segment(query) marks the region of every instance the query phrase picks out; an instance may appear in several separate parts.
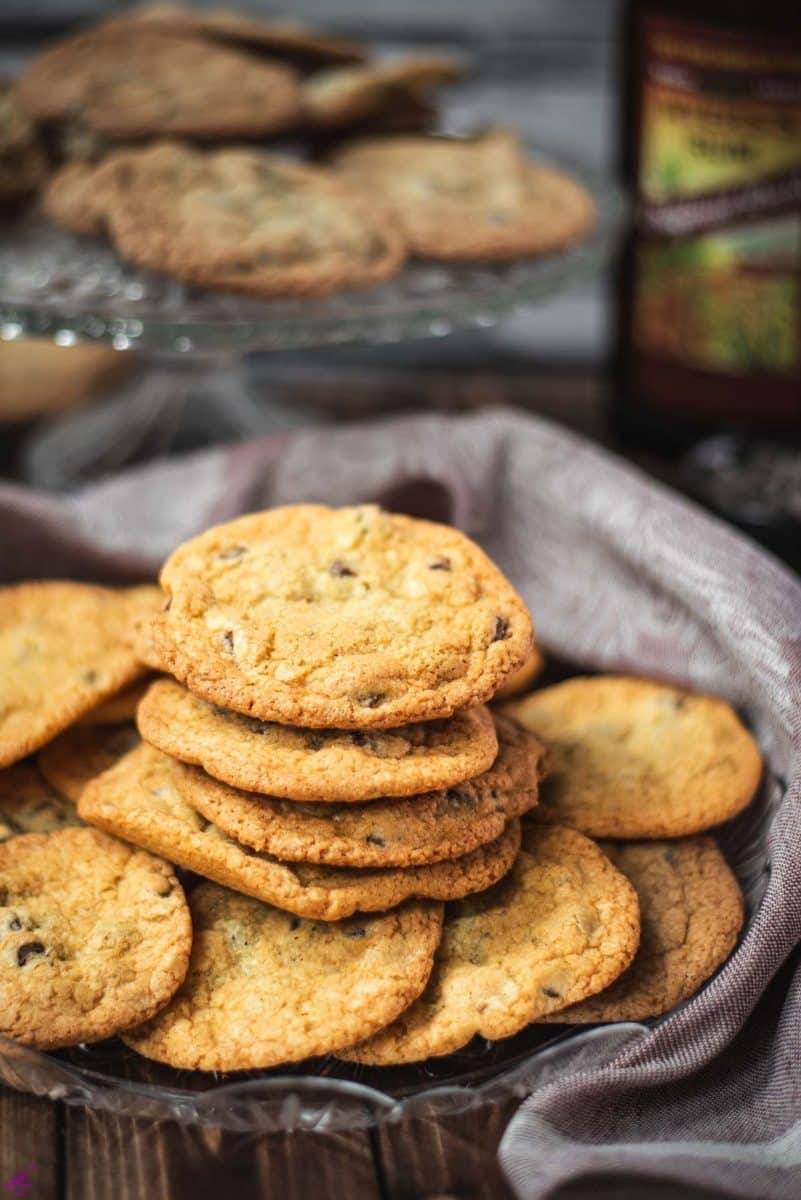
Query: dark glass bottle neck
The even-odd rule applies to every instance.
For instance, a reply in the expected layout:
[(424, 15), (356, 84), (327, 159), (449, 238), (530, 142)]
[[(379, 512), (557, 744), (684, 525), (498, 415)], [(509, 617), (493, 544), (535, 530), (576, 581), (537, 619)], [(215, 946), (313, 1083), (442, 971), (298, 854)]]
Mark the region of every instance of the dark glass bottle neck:
[(638, 11), (646, 11), (701, 24), (714, 24), (730, 29), (756, 30), (781, 33), (801, 32), (801, 9), (797, 0), (629, 0), (627, 7), (629, 14)]

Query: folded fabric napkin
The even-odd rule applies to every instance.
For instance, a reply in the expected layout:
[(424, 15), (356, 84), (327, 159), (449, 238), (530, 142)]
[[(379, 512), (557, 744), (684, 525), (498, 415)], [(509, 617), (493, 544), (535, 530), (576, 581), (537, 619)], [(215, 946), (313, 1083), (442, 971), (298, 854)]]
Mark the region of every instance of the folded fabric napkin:
[(769, 762), (763, 799), (732, 834), (754, 840), (756, 862), (771, 866), (751, 883), (756, 902), (740, 946), (718, 976), (694, 999), (652, 1026), (619, 1026), (567, 1044), (555, 1063), (533, 1076), (532, 1093), (515, 1115), (501, 1143), (500, 1160), (516, 1192), (527, 1200), (548, 1196), (558, 1184), (598, 1170), (681, 1180), (746, 1197), (796, 1197), (801, 1168), (801, 1072), (798, 1068), (798, 1031), (801, 1026), (801, 974), (791, 953), (801, 934), (801, 586), (786, 570), (741, 537), (589, 443), (542, 421), (501, 410), (468, 417), (423, 417), (270, 437), (132, 471), (60, 499), (12, 486), (0, 486), (0, 578), (65, 577), (123, 582), (149, 577), (176, 543), (210, 524), (248, 510), (301, 500), (341, 504), (365, 500), (455, 523), (477, 538), (513, 580), (531, 606), (541, 640), (556, 654), (589, 667), (653, 674), (724, 695), (738, 705), (756, 730)]

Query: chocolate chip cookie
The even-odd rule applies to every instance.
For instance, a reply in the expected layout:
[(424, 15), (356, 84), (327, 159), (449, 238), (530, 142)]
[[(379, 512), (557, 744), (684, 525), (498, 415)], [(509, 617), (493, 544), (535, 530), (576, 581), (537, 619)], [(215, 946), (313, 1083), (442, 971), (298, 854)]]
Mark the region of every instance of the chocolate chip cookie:
[[(377, 200), (328, 172), (258, 150), (242, 148), (207, 152), (168, 142), (112, 156), (93, 176), (100, 192), (89, 202), (87, 223), (104, 226), (121, 256), (136, 264), (200, 286), (213, 286), (265, 296), (322, 295), (344, 288), (367, 287), (394, 275), (405, 259), (405, 243), (396, 225)], [(69, 205), (62, 198), (60, 218), (51, 194), (49, 211), (66, 224), (83, 204), (80, 179)]]
[(17, 92), (21, 104), (37, 122), (58, 122), (68, 118), (110, 138), (122, 140), (175, 135), (203, 140), (261, 137), (288, 129), (296, 123), (301, 111), (300, 93), (294, 71), (284, 64), (260, 60), (238, 50), (197, 38), (132, 26), (123, 30), (97, 29), (64, 39), (33, 60), (21, 75)]
[(493, 698), (496, 702), (508, 699), (530, 690), (531, 686), (542, 672), (544, 665), (544, 658), (540, 647), (535, 645), (525, 663), (504, 682), (498, 690)]
[(24, 833), (49, 833), (71, 826), (78, 826), (82, 824), (73, 805), (65, 801), (63, 797), (55, 792), (34, 767), (22, 764), (0, 770), (0, 844)]
[(225, 9), (202, 10), (169, 4), (145, 4), (129, 9), (103, 22), (103, 29), (119, 29), (134, 23), (152, 30), (204, 37), (241, 46), (252, 51), (262, 51), (271, 58), (288, 61), (301, 70), (310, 70), (336, 64), (349, 64), (362, 62), (366, 55), (364, 48), (348, 40), (294, 21), (279, 19), (265, 20)]
[(673, 837), (698, 833), (735, 816), (752, 801), (761, 776), (761, 757), (757, 744), (726, 701), (645, 679), (610, 676), (572, 679), (505, 706), (504, 711), (539, 734), (549, 747), (552, 773), (543, 786), (534, 820), (570, 826), (592, 836), (629, 839)]
[(404, 722), (441, 719), (462, 708), (485, 701), (528, 656), (534, 635), (528, 610), (502, 573), (475, 543), (454, 528), (385, 512), (371, 505), (338, 509), (300, 504), (250, 515), (211, 529), (178, 548), (166, 562), (161, 576), (168, 607), (145, 632), (144, 654), (155, 650), (159, 666), (204, 699), (260, 719), (309, 727), (348, 729), (393, 728)]
[(442, 910), (437, 904), (410, 903), (387, 914), (327, 924), (294, 918), (277, 909), (210, 884), (202, 884), (190, 896), (195, 938), (189, 974), (171, 1004), (147, 1025), (126, 1035), (124, 1041), (139, 1053), (178, 1068), (226, 1071), (269, 1067), (326, 1054), (386, 1025), (414, 1001), (426, 985), (441, 932)]
[(178, 683), (164, 679), (152, 684), (138, 708), (138, 725), (143, 738), (169, 755), (202, 767), (211, 776), (240, 789), (288, 799), (318, 802), (359, 802), (387, 796), (412, 796), (458, 784), (486, 772), (492, 765), (499, 749), (492, 716), (484, 706), (475, 706), (438, 721), (406, 725), (394, 729), (370, 731), (308, 730), (266, 722), (221, 708), (190, 693)]
[(159, 601), (158, 589), (113, 590), (84, 584), (64, 582), (37, 582), (0, 588), (0, 766), (9, 765), (32, 753), (93, 708), (146, 673), (125, 640), (134, 617)]
[(107, 770), (139, 743), (139, 736), (133, 724), (127, 723), (120, 725), (77, 725), (62, 733), (39, 752), (37, 764), (42, 776), (58, 793), (77, 805), (84, 788), (93, 778)]
[(152, 677), (146, 677), (105, 701), (96, 708), (92, 710), (83, 718), (81, 723), (89, 725), (120, 725), (127, 722), (134, 722), (139, 705), (151, 687), (153, 682)]
[(583, 239), (596, 220), (592, 200), (579, 184), (553, 167), (526, 160), (515, 136), (504, 131), (493, 131), (473, 138), (451, 138), (439, 136), (400, 137), (368, 140), (346, 148), (335, 157), (334, 166), (341, 175), (381, 197), (393, 210), (412, 253), (427, 258), (458, 261), (504, 261), (557, 251)]
[(495, 764), (483, 775), (450, 789), (411, 797), (343, 805), (299, 803), (236, 790), (191, 767), (175, 768), (184, 797), (207, 819), (236, 841), (285, 861), (322, 863), (345, 867), (407, 867), (461, 857), (501, 836), (509, 821), (529, 811), (536, 802), (539, 770), (545, 748), (510, 720), (499, 726), (501, 749)]
[(543, 1020), (564, 1023), (590, 1023), (640, 1020), (660, 1015), (692, 996), (726, 959), (734, 947), (743, 922), (743, 897), (737, 880), (711, 836), (642, 843), (602, 843), (602, 850), (636, 888), (641, 908), (642, 932), (639, 950), (629, 968), (606, 990)]
[(120, 154), (113, 154), (99, 162), (87, 161), (68, 162), (54, 173), (43, 193), (42, 208), (50, 220), (59, 227), (75, 234), (100, 236), (106, 230), (105, 213), (114, 184), (116, 165), (120, 160)]
[(52, 1048), (102, 1040), (149, 1019), (165, 1006), (182, 982), (188, 967), (192, 933), (189, 911), (180, 885), (168, 864), (92, 829), (68, 829), (48, 834), (26, 834), (0, 844), (0, 1034), (37, 1047)]
[(45, 180), (48, 172), (47, 159), (34, 124), (19, 103), (14, 88), (0, 79), (0, 208), (4, 209), (15, 206), (38, 190)]
[(191, 770), (144, 744), (83, 789), (78, 812), (88, 822), (216, 882), (301, 916), (329, 921), (345, 918), (357, 911), (385, 911), (411, 898), (452, 899), (489, 887), (510, 870), (520, 843), (519, 821), (510, 821), (499, 839), (460, 858), (418, 867), (365, 870), (282, 862), (270, 855), (258, 853), (226, 836), (218, 827), (204, 819), (189, 801), (184, 790), (185, 771)]
[(392, 1025), (338, 1056), (370, 1065), (392, 1065), (449, 1054), (466, 1045), (476, 1034), (492, 1040), (512, 1035), (531, 1022), (603, 989), (625, 970), (635, 954), (639, 939), (639, 911), (635, 889), (592, 842), (571, 830), (555, 828), (533, 830), (509, 877), (490, 891), (447, 907), (441, 943), (429, 983), (420, 998)]
[(454, 62), (438, 57), (420, 57), (354, 67), (339, 67), (316, 73), (303, 82), (301, 90), (305, 123), (313, 130), (329, 130), (350, 126), (360, 122), (381, 120), (383, 115), (399, 104), (402, 108), (408, 101), (425, 103), (433, 90), (443, 84), (458, 79), (461, 73)]

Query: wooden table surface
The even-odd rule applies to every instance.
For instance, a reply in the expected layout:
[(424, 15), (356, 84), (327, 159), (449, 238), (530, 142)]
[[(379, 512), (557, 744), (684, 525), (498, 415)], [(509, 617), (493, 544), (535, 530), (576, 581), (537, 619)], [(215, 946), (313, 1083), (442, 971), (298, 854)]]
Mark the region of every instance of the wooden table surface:
[[(333, 1134), (243, 1135), (126, 1119), (0, 1089), (0, 1198), (26, 1194), (41, 1200), (194, 1200), (261, 1197), (270, 1200), (396, 1200), (453, 1195), (469, 1200), (505, 1200), (512, 1195), (495, 1160), (498, 1142), (517, 1104), (512, 1101), (434, 1123), (407, 1120), (375, 1130)], [(544, 413), (608, 443), (610, 439), (604, 422), (604, 379), (600, 372), (584, 369), (513, 374), (447, 373), (395, 377), (381, 389), (381, 409), (411, 407), (469, 410), (490, 403), (507, 403)], [(303, 379), (304, 398), (315, 409), (353, 417), (373, 415), (376, 405), (373, 380), (361, 374), (351, 377), (324, 374)], [(559, 1196), (605, 1198), (646, 1196), (656, 1198), (703, 1196), (702, 1192), (606, 1179), (589, 1181), (561, 1192)]]
[(1, 1183), (27, 1169), (33, 1184), (29, 1194), (40, 1200), (161, 1200), (166, 1197), (197, 1200), (235, 1196), (240, 1200), (305, 1200), (314, 1196), (331, 1200), (397, 1200), (448, 1193), (480, 1200), (511, 1197), (495, 1160), (496, 1145), (515, 1105), (499, 1107), (437, 1124), (408, 1122), (373, 1131), (332, 1134), (243, 1135), (124, 1119), (2, 1090), (0, 1094), (0, 1196), (12, 1195)]

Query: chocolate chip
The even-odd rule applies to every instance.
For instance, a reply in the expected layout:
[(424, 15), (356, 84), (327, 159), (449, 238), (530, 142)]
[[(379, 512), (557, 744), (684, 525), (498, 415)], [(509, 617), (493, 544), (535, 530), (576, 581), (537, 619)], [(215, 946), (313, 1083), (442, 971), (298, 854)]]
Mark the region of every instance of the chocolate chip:
[(350, 938), (362, 938), (367, 936), (367, 930), (363, 927), (356, 927), (345, 932), (345, 937)]
[(322, 749), (325, 744), (325, 739), (318, 735), (310, 734), (306, 736), (305, 741), (306, 748), (311, 751), (318, 751)]
[(509, 621), (501, 616), (496, 617), (493, 635), (491, 641), (494, 642), (505, 639), (507, 637), (509, 629)]
[(238, 559), (244, 555), (247, 547), (238, 545), (227, 548), (220, 552), (217, 557), (221, 560), (226, 561)]
[(672, 849), (668, 849), (664, 851), (664, 858), (666, 862), (670, 865), (675, 865), (677, 861), (677, 857), (676, 852)]
[(544, 994), (545, 995), (550, 998), (557, 999), (561, 999), (561, 993), (557, 990), (553, 988), (543, 986), (541, 989)]
[(40, 942), (36, 941), (23, 944), (17, 949), (17, 960), (20, 967), (24, 966), (30, 957), (45, 953), (45, 946)]
[(98, 679), (98, 672), (94, 669), (89, 668), (81, 672), (81, 679), (87, 684), (92, 685), (96, 683)]
[(351, 739), (353, 744), (359, 747), (365, 747), (368, 743), (368, 739), (366, 734), (361, 731), (356, 731), (351, 734)]
[(290, 931), (296, 931), (300, 926), (301, 922), (299, 918), (294, 916), (289, 919), (289, 927)]
[(328, 567), (329, 574), (335, 577), (356, 577), (356, 572), (351, 569), (346, 563), (339, 559), (335, 559)]
[(378, 707), (382, 702), (384, 698), (384, 695), (379, 693), (372, 693), (358, 698), (358, 702), (362, 707), (374, 708)]
[(11, 931), (18, 931), (22, 929), (22, 924), (19, 918), (15, 914), (12, 918), (9, 924), (8, 929)]
[(451, 560), (445, 556), (441, 556), (429, 563), (429, 569), (434, 570), (451, 571)]
[(232, 631), (227, 631), (223, 633), (221, 640), (227, 651), (232, 654), (234, 649), (234, 637)]
[(365, 841), (369, 844), (375, 845), (383, 847), (386, 845), (385, 840), (380, 835), (372, 833), (366, 836)]

